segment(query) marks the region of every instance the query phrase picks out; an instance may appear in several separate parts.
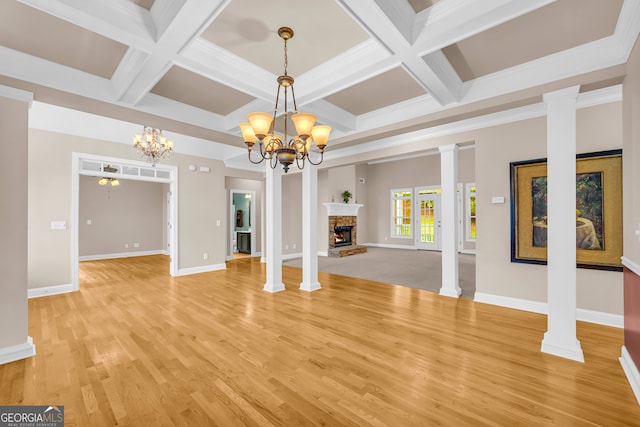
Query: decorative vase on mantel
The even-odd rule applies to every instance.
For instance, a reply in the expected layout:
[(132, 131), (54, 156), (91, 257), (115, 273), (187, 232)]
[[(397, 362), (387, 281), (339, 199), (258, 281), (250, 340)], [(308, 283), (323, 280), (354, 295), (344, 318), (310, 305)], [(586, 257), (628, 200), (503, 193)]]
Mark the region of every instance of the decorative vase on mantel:
[(350, 198), (352, 197), (352, 193), (348, 190), (344, 190), (341, 194), (342, 198), (344, 203), (349, 203)]

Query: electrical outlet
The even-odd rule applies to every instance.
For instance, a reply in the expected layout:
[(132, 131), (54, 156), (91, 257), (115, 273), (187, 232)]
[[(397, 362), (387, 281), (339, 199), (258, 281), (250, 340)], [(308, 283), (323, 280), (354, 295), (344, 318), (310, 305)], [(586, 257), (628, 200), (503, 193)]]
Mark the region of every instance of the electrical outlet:
[(285, 249), (288, 250), (289, 249), (289, 245), (285, 245)]
[(296, 244), (294, 243), (292, 247), (294, 248), (292, 249), (296, 249)]
[(129, 245), (127, 244), (124, 245), (125, 248), (129, 248)]
[(133, 246), (135, 248), (139, 248), (140, 246), (140, 244), (138, 243), (134, 243)]
[(206, 252), (204, 252), (203, 255), (203, 260), (208, 260), (208, 256), (210, 255)]

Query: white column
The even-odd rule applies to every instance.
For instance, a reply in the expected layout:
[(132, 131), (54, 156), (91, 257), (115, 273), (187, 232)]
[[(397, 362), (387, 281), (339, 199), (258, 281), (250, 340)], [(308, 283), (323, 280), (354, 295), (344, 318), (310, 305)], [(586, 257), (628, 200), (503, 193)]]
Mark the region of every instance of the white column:
[(265, 223), (266, 227), (265, 233), (266, 239), (266, 281), (263, 290), (273, 293), (285, 290), (282, 280), (282, 170), (279, 164), (273, 170), (267, 163), (266, 168), (266, 219)]
[(439, 147), (441, 158), (441, 229), (442, 267), (442, 286), (439, 292), (440, 295), (458, 298), (461, 294), (461, 289), (459, 285), (458, 268), (458, 238), (457, 234), (458, 230), (458, 212), (456, 207), (457, 189), (458, 146), (454, 144)]
[(306, 164), (302, 173), (302, 197), (303, 233), (302, 237), (303, 251), (303, 259), (302, 268), (303, 279), (300, 285), (300, 289), (309, 292), (317, 290), (321, 288), (318, 278), (317, 232), (318, 202), (317, 173), (317, 168), (310, 164)]
[(578, 95), (579, 85), (545, 94), (543, 99), (547, 105), (547, 215), (548, 219), (547, 236), (547, 249), (548, 265), (547, 270), (548, 326), (542, 342), (541, 351), (577, 361), (583, 362), (584, 358), (580, 343), (576, 337), (576, 200), (576, 99)]
[(2, 200), (0, 228), (0, 314), (0, 365), (30, 357), (35, 355), (35, 346), (32, 339), (28, 334), (28, 160), (28, 111), (33, 99), (32, 93), (0, 85), (0, 128), (3, 134), (3, 155), (0, 159), (0, 200)]

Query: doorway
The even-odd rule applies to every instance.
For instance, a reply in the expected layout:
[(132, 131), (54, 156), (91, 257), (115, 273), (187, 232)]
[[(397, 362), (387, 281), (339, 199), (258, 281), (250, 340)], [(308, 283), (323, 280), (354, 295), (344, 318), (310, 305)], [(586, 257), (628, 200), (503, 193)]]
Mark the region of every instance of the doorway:
[(440, 197), (441, 188), (430, 187), (416, 188), (415, 218), (416, 218), (415, 224), (416, 244), (417, 249), (428, 250), (441, 250), (440, 227), (440, 216), (441, 212)]
[(256, 252), (256, 192), (248, 190), (237, 190), (233, 189), (229, 191), (229, 236), (228, 240), (229, 244), (228, 259), (232, 259), (245, 256), (253, 256)]
[[(169, 184), (168, 205), (167, 219), (169, 232), (167, 244), (170, 258), (170, 273), (173, 277), (178, 275), (178, 253), (177, 249), (178, 235), (178, 227), (173, 225), (178, 221), (177, 202), (178, 198), (177, 173), (177, 166), (159, 165), (152, 166), (144, 162), (84, 154), (73, 152), (72, 157), (72, 199), (71, 222), (71, 269), (72, 273), (71, 282), (72, 291), (80, 290), (79, 275), (79, 183), (81, 174), (98, 178), (107, 175), (111, 178), (152, 182)], [(117, 172), (105, 172), (105, 166), (116, 166)]]

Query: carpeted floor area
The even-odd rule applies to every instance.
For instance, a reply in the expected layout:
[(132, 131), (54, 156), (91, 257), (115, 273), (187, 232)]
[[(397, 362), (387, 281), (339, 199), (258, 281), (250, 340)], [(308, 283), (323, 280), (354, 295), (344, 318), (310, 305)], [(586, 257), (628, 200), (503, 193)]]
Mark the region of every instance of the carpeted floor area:
[[(319, 271), (409, 287), (435, 292), (439, 291), (442, 279), (441, 270), (441, 253), (434, 251), (412, 250), (369, 247), (367, 253), (339, 258), (325, 257), (319, 257)], [(459, 254), (459, 282), (462, 289), (462, 297), (473, 298), (475, 293), (475, 255)], [(283, 262), (286, 266), (302, 267), (302, 258), (296, 258)]]

